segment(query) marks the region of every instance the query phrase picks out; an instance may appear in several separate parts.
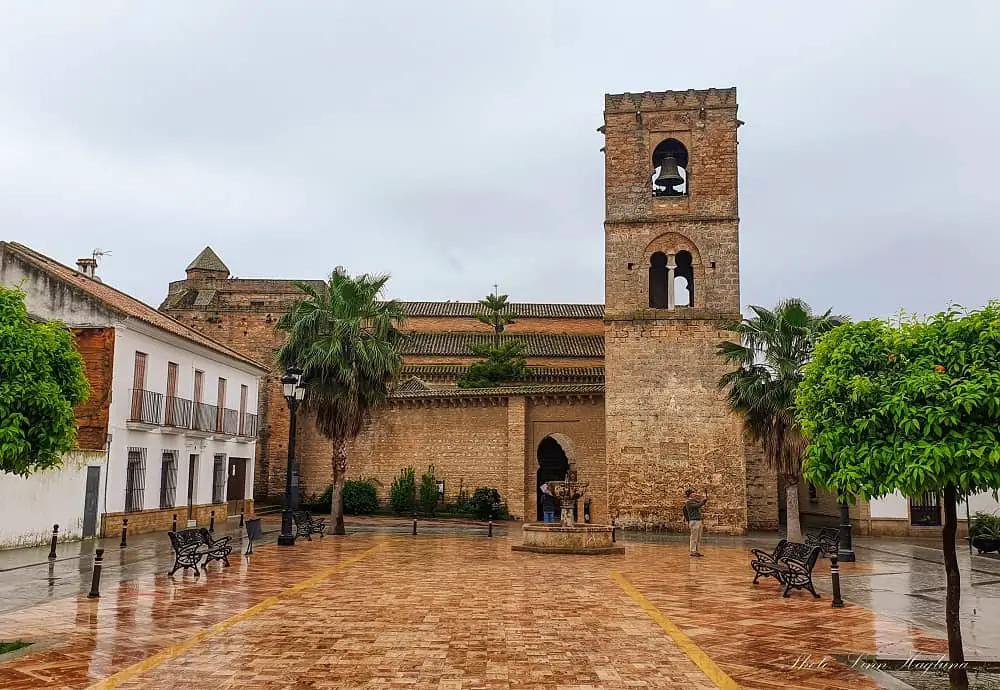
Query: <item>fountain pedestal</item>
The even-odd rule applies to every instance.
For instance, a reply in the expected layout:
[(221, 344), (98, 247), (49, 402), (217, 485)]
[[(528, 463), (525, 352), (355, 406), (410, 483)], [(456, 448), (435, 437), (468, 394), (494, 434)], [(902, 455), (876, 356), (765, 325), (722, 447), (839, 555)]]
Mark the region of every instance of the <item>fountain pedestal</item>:
[(575, 524), (573, 518), (573, 507), (576, 501), (583, 496), (588, 483), (577, 481), (575, 471), (571, 468), (564, 482), (549, 482), (549, 486), (553, 493), (561, 502), (561, 523), (525, 523), (522, 529), (523, 544), (512, 546), (512, 550), (538, 553), (595, 555), (624, 554), (625, 548), (616, 544), (613, 539), (613, 528), (607, 525)]

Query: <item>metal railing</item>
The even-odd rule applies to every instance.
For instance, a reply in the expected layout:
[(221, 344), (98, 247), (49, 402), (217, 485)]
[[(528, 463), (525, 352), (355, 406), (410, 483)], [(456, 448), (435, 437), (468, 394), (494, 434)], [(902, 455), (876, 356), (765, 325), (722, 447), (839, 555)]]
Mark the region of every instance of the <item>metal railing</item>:
[(177, 397), (140, 389), (130, 389), (131, 409), (127, 421), (236, 436), (255, 437), (257, 433), (258, 415), (247, 413), (241, 416), (239, 411)]
[(163, 408), (163, 394), (141, 389), (130, 389), (131, 407), (129, 421), (160, 425)]

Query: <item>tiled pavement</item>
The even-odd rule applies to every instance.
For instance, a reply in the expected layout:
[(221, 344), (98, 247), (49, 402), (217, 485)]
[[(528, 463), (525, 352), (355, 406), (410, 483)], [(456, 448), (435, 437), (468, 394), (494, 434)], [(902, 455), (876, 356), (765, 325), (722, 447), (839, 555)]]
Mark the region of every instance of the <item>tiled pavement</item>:
[[(107, 678), (101, 687), (365, 688), (517, 688), (713, 688), (875, 688), (872, 680), (831, 662), (821, 669), (791, 670), (797, 657), (874, 652), (897, 655), (945, 650), (944, 642), (908, 624), (856, 606), (834, 611), (827, 596), (817, 602), (801, 592), (782, 600), (775, 583), (750, 584), (744, 546), (708, 546), (705, 560), (689, 559), (682, 544), (629, 544), (625, 557), (573, 557), (512, 553), (506, 537), (439, 535), (402, 536), (369, 532), (298, 543), (294, 549), (261, 546), (249, 561), (234, 556), (229, 570), (213, 564), (203, 577), (147, 575), (105, 586), (100, 601), (68, 596), (0, 615), (0, 638), (42, 640), (51, 646), (0, 665), (0, 688), (86, 687)], [(872, 565), (845, 566), (845, 579), (859, 576)], [(714, 679), (705, 670), (705, 662), (720, 672)], [(824, 563), (817, 579), (829, 578)]]

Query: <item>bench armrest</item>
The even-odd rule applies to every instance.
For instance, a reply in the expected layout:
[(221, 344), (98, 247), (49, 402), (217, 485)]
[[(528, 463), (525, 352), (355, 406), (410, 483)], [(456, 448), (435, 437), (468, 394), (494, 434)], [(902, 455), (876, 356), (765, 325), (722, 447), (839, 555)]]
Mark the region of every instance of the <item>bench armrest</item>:
[(780, 563), (788, 568), (788, 570), (805, 576), (809, 576), (812, 570), (804, 563), (800, 561), (792, 559), (783, 559)]
[(188, 556), (196, 554), (203, 545), (198, 543), (191, 543), (177, 549), (176, 551), (178, 555)]
[(751, 549), (751, 553), (755, 556), (757, 560), (770, 564), (776, 564), (777, 560), (773, 556), (771, 553), (766, 552), (759, 549)]
[(210, 545), (213, 549), (214, 548), (225, 546), (229, 544), (232, 538), (231, 536), (227, 535), (213, 540)]

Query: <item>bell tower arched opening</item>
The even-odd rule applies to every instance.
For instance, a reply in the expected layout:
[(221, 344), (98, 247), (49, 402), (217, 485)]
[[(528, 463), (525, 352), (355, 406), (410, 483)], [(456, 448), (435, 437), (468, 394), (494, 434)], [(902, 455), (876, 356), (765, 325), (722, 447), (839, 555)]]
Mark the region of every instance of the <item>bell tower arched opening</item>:
[(652, 157), (654, 172), (652, 176), (652, 195), (657, 197), (662, 196), (687, 196), (689, 192), (688, 151), (680, 141), (672, 138), (668, 138), (658, 144), (654, 150)]

